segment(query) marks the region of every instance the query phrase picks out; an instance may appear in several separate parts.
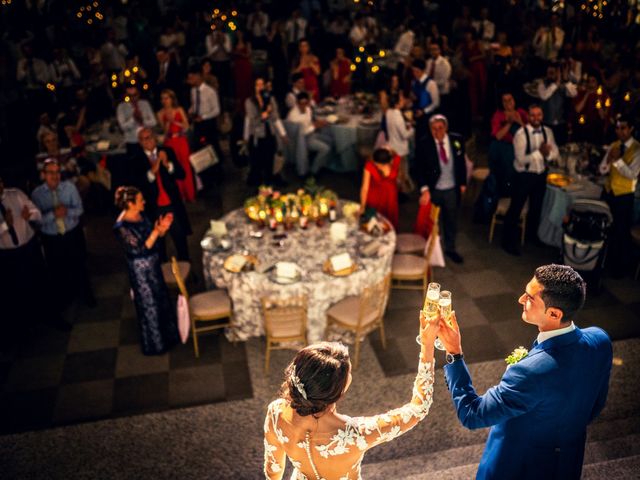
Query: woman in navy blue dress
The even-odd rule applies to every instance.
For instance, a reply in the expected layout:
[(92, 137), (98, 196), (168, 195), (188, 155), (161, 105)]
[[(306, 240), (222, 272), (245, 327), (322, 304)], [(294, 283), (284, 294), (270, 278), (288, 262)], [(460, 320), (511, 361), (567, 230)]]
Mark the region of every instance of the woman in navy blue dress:
[(156, 243), (158, 238), (164, 236), (169, 229), (173, 220), (172, 213), (161, 216), (154, 224), (143, 214), (145, 201), (139, 190), (134, 187), (119, 187), (116, 192), (115, 205), (123, 211), (114, 225), (114, 232), (125, 249), (131, 286), (133, 291), (135, 306), (139, 323), (142, 352), (146, 355), (158, 355), (164, 353), (179, 341), (175, 304), (171, 300), (162, 273), (159, 254)]

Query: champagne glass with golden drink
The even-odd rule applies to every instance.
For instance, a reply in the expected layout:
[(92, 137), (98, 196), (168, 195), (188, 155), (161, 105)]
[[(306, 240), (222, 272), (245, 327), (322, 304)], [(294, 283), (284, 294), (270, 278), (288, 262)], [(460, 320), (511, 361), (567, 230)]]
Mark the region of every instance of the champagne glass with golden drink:
[[(423, 311), (428, 321), (436, 321), (438, 316), (439, 310), (440, 288), (442, 287), (437, 283), (433, 282), (428, 284), (427, 292), (424, 303)], [(444, 347), (437, 337), (434, 344), (439, 350), (444, 350)]]
[[(451, 322), (452, 304), (452, 296), (450, 291), (445, 290), (440, 292), (439, 301), (438, 300), (440, 314), (447, 323), (452, 326)], [(440, 340), (436, 338), (436, 342), (433, 343), (438, 349), (442, 350), (446, 350), (444, 346)]]

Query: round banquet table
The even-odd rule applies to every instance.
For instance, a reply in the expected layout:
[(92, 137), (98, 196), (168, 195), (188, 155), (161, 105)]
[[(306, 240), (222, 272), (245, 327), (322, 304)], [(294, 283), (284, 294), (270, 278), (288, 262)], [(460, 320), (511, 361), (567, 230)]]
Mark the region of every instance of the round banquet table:
[[(308, 295), (307, 334), (309, 342), (316, 342), (323, 339), (326, 322), (326, 312), (332, 305), (346, 297), (361, 294), (366, 287), (380, 281), (390, 272), (396, 237), (394, 229), (379, 237), (374, 238), (381, 244), (376, 256), (366, 257), (359, 252), (363, 246), (374, 240), (372, 236), (358, 229), (358, 225), (339, 218), (348, 225), (347, 240), (340, 245), (335, 245), (330, 236), (330, 224), (328, 220), (321, 228), (310, 222), (306, 230), (295, 227), (287, 232), (281, 246), (275, 244), (274, 234), (284, 232), (281, 225), (277, 232), (271, 232), (267, 227), (261, 230), (245, 216), (244, 209), (236, 209), (220, 219), (225, 222), (232, 245), (230, 249), (223, 251), (204, 247), (208, 243), (203, 241), (203, 270), (207, 288), (219, 287), (227, 289), (233, 304), (233, 327), (224, 332), (230, 340), (244, 341), (251, 337), (264, 335), (264, 321), (262, 316), (260, 298), (265, 297), (285, 298), (302, 295)], [(322, 265), (330, 256), (347, 251), (359, 267), (356, 271), (345, 277), (334, 276), (323, 272)], [(274, 270), (259, 272), (279, 261), (295, 262), (302, 270), (301, 279), (295, 283), (284, 285), (272, 281)], [(223, 266), (225, 260), (232, 253), (248, 252), (257, 257), (259, 263), (255, 270), (237, 273), (228, 272)], [(263, 231), (263, 238), (254, 238), (249, 234), (253, 231)]]

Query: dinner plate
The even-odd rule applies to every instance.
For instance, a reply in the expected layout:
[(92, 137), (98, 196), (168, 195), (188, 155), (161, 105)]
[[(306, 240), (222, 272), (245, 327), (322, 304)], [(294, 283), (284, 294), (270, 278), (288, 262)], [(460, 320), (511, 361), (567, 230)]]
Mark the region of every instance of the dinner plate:
[(282, 277), (278, 276), (276, 270), (274, 269), (269, 273), (269, 278), (272, 282), (283, 285), (288, 285), (296, 283), (301, 280), (301, 273), (302, 272), (298, 271), (296, 276), (292, 278), (288, 277)]
[(257, 263), (258, 265), (258, 260), (255, 256), (251, 255), (237, 254), (233, 254), (225, 259), (223, 266), (227, 271), (234, 273), (239, 273), (244, 270), (254, 268)]
[(553, 186), (560, 187), (564, 187), (572, 183), (573, 180), (568, 176), (563, 174), (557, 173), (552, 173), (547, 176), (547, 183)]
[(350, 275), (355, 272), (358, 268), (357, 263), (353, 263), (350, 267), (340, 270), (336, 271), (332, 270), (331, 262), (328, 258), (324, 263), (322, 269), (324, 273), (334, 276), (341, 277)]

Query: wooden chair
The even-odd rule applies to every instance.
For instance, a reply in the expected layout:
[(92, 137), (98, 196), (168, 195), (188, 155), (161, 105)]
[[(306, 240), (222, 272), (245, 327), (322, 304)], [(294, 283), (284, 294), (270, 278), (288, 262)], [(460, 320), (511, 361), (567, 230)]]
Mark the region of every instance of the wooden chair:
[(433, 227), (425, 248), (421, 255), (403, 254), (394, 254), (392, 262), (391, 277), (391, 288), (402, 289), (422, 290), (426, 293), (427, 285), (432, 278), (433, 274), (429, 261), (437, 240), (438, 240), (440, 208), (432, 204), (430, 216), (433, 223)]
[(388, 274), (381, 281), (374, 285), (366, 288), (361, 296), (350, 296), (331, 306), (327, 312), (327, 330), (333, 326), (337, 327), (354, 332), (355, 342), (354, 369), (358, 366), (360, 350), (360, 343), (367, 334), (374, 330), (379, 329), (382, 346), (386, 349), (386, 342), (383, 317), (389, 295), (390, 275)]
[[(489, 242), (491, 243), (494, 235), (495, 225), (504, 223), (504, 218), (510, 207), (510, 198), (501, 198), (499, 201), (491, 220), (489, 234)], [(526, 229), (526, 220), (528, 212), (529, 204), (528, 200), (527, 200), (521, 212), (518, 225), (521, 231), (521, 245), (524, 245)]]
[[(175, 257), (171, 257), (171, 264), (172, 272), (180, 292), (185, 298), (188, 304), (194, 348), (196, 358), (199, 358), (198, 334), (213, 331), (221, 328), (232, 327), (233, 323), (232, 307), (231, 300), (225, 290), (213, 290), (200, 293), (190, 297), (185, 285), (184, 279), (181, 275), (179, 264)], [(215, 322), (214, 324), (203, 326), (198, 325), (204, 322)], [(219, 322), (221, 319), (229, 318), (227, 322)]]
[[(172, 262), (166, 262), (161, 265), (162, 272), (165, 283), (169, 286), (173, 287), (177, 286), (175, 278), (173, 274), (172, 267)], [(177, 261), (178, 266), (181, 278), (186, 282), (191, 272), (191, 266), (190, 262), (184, 261)]]
[(306, 333), (308, 300), (307, 296), (296, 296), (282, 299), (267, 297), (261, 299), (261, 303), (265, 329), (266, 341), (265, 373), (269, 373), (270, 355), (272, 350), (297, 348), (308, 345)]

